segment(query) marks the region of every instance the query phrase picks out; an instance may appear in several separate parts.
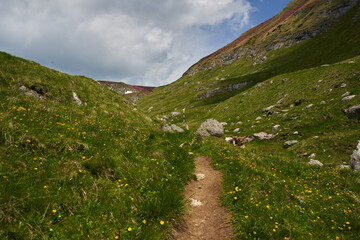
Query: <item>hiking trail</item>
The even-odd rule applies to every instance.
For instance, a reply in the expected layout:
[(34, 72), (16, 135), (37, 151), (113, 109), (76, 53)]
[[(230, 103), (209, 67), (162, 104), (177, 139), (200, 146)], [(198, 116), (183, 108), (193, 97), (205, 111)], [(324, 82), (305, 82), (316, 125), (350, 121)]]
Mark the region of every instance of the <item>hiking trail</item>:
[(211, 240), (219, 239), (224, 240), (233, 239), (230, 222), (231, 220), (231, 215), (226, 211), (225, 207), (221, 206), (218, 198), (221, 193), (221, 185), (222, 173), (213, 169), (210, 164), (211, 158), (203, 156), (198, 156), (195, 160), (196, 165), (195, 172), (197, 176), (197, 180), (193, 180), (186, 186), (185, 193), (185, 199), (189, 199), (188, 213), (185, 217), (185, 221), (184, 228), (174, 233), (174, 239), (179, 240), (198, 240), (202, 239)]

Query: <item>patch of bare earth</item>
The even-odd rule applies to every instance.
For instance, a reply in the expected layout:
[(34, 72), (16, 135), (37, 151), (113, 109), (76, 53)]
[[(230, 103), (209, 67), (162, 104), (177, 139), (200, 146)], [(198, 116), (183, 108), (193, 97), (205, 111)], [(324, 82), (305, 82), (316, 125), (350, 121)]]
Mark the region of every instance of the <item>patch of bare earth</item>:
[(174, 239), (179, 240), (193, 240), (198, 239), (215, 240), (225, 240), (233, 238), (230, 222), (231, 221), (231, 217), (224, 207), (220, 205), (218, 197), (221, 193), (221, 182), (222, 176), (221, 172), (215, 170), (210, 166), (211, 158), (200, 156), (195, 159), (196, 166), (195, 173), (198, 177), (198, 180), (190, 182), (186, 187), (185, 194), (186, 199), (189, 199), (188, 213), (185, 220), (184, 226), (179, 230), (174, 232)]

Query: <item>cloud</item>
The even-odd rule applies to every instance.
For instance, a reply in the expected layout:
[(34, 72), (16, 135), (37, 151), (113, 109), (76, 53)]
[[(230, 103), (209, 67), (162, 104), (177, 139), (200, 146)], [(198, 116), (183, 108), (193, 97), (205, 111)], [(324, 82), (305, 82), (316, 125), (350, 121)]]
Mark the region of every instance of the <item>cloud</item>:
[(132, 84), (162, 85), (175, 80), (190, 66), (201, 58), (215, 50), (211, 41), (214, 37), (221, 38), (217, 34), (225, 32), (222, 28), (229, 28), (240, 32), (249, 21), (249, 12), (253, 9), (248, 0), (154, 0), (150, 1), (136, 0), (18, 0), (2, 2), (0, 13), (0, 30), (2, 34), (0, 41), (0, 50), (33, 60), (68, 73), (84, 75), (97, 79), (121, 81), (125, 80)]

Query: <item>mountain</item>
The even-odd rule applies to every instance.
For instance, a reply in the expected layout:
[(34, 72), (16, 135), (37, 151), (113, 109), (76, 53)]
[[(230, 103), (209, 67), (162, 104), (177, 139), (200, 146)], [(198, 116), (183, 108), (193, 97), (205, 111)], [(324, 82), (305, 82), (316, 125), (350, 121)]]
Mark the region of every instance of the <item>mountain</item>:
[(122, 82), (118, 82), (106, 81), (99, 80), (98, 82), (103, 85), (106, 86), (112, 90), (123, 96), (127, 99), (132, 102), (135, 102), (139, 100), (145, 95), (147, 95), (151, 93), (155, 88), (156, 87), (144, 86), (140, 86), (130, 85)]

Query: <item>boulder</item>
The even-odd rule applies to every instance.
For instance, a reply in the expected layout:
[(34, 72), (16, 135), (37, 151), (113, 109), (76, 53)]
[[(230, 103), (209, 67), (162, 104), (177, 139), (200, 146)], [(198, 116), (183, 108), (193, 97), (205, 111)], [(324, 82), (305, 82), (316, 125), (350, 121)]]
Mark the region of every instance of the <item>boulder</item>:
[(261, 140), (269, 140), (275, 138), (275, 135), (266, 133), (267, 132), (259, 132), (261, 133), (256, 133), (252, 135), (256, 138), (259, 138)]
[(323, 162), (322, 164), (320, 161), (312, 159), (309, 159), (311, 160), (307, 163), (310, 165), (314, 165), (323, 166)]
[(341, 102), (346, 102), (354, 98), (356, 95), (349, 95), (351, 96), (347, 96), (343, 98), (342, 98)]
[(360, 142), (359, 140), (357, 147), (357, 149), (353, 151), (353, 154), (351, 155), (350, 162), (349, 164), (351, 169), (358, 171), (360, 171)]
[(355, 105), (357, 106), (352, 106), (351, 108), (347, 109), (343, 109), (343, 111), (348, 118), (353, 119), (358, 119), (359, 121), (360, 117), (360, 105)]
[(284, 147), (287, 148), (288, 148), (298, 143), (298, 141), (297, 140), (293, 140), (291, 141), (287, 141), (284, 143)]
[(174, 133), (174, 132), (170, 126), (166, 124), (165, 123), (162, 127), (162, 129), (164, 132), (173, 133)]
[(200, 126), (196, 132), (196, 134), (206, 137), (212, 136), (219, 137), (223, 136), (224, 132), (223, 126), (216, 120), (214, 119), (208, 119), (200, 125)]
[(173, 131), (178, 132), (184, 132), (184, 130), (176, 125), (174, 124), (173, 124), (170, 126)]
[(236, 133), (240, 131), (240, 130), (241, 129), (237, 128), (232, 132)]

